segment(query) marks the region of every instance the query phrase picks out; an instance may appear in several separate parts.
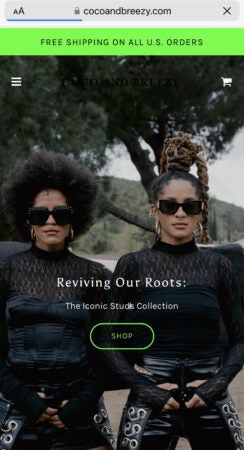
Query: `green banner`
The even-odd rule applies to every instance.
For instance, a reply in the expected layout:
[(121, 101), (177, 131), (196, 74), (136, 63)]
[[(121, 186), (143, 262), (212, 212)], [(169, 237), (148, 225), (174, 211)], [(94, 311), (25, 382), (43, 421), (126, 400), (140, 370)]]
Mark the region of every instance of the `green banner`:
[(98, 28), (94, 29), (70, 28), (30, 28), (0, 29), (0, 55), (7, 55), (244, 55), (244, 29), (202, 28), (156, 28), (118, 29)]

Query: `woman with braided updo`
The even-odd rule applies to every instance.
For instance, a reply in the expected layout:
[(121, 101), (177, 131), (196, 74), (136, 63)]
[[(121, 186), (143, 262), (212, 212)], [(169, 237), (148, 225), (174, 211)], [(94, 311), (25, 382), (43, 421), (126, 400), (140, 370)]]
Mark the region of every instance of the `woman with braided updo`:
[[(130, 386), (131, 390), (121, 423), (118, 449), (171, 450), (175, 448), (179, 437), (187, 437), (193, 450), (220, 450), (243, 449), (243, 439), (240, 434), (240, 423), (232, 400), (227, 391), (228, 384), (242, 367), (244, 359), (244, 325), (230, 261), (209, 249), (198, 248), (195, 243), (194, 236), (201, 237), (203, 243), (210, 243), (207, 227), (208, 219), (208, 178), (206, 165), (199, 153), (202, 149), (181, 132), (178, 137), (166, 139), (162, 152), (161, 165), (161, 174), (153, 183), (151, 193), (151, 210), (156, 222), (156, 241), (152, 248), (128, 254), (120, 258), (114, 273), (111, 286), (111, 301), (125, 306), (110, 310), (106, 322), (146, 323), (154, 330), (155, 338), (152, 344), (148, 327), (132, 327), (133, 341), (129, 346), (140, 350), (131, 353), (135, 364), (133, 368), (126, 355), (109, 349), (103, 354), (115, 375)], [(228, 354), (223, 357), (220, 341), (220, 325), (221, 315), (225, 324), (230, 343)], [(112, 347), (105, 329), (102, 346)], [(197, 177), (188, 172), (194, 162), (197, 166)], [(131, 280), (122, 286), (117, 280)]]
[[(75, 236), (85, 232), (92, 221), (97, 189), (97, 184), (93, 175), (77, 161), (61, 154), (41, 151), (32, 154), (28, 159), (17, 164), (2, 187), (3, 205), (9, 222), (24, 240), (33, 242), (29, 250), (0, 259), (0, 318), (1, 322), (0, 359), (0, 450), (51, 450), (110, 450), (113, 446), (111, 431), (101, 397), (103, 390), (100, 379), (95, 373), (88, 331), (94, 323), (101, 320), (99, 313), (84, 306), (93, 303), (99, 304), (104, 301), (103, 285), (107, 277), (106, 269), (100, 264), (77, 256), (70, 252), (68, 246)], [(78, 280), (85, 280), (82, 285)]]

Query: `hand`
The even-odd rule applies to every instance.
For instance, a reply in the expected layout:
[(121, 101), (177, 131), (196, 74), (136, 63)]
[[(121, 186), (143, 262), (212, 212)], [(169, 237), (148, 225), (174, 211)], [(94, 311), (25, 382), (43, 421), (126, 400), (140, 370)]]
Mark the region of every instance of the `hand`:
[(162, 388), (167, 390), (178, 389), (178, 385), (173, 383), (167, 383), (169, 382), (165, 383), (164, 383), (157, 385), (157, 387)]
[(207, 405), (204, 400), (203, 400), (196, 394), (194, 394), (192, 398), (187, 402), (185, 402), (185, 405), (188, 409), (199, 408), (207, 407)]
[(46, 397), (45, 393), (43, 392), (37, 392), (38, 396), (42, 398), (42, 399)]
[[(36, 422), (37, 423), (41, 423), (47, 420), (49, 420), (49, 418), (57, 412), (57, 409), (52, 408), (48, 407), (39, 417)], [(37, 394), (40, 398), (44, 399), (46, 397), (45, 393), (41, 392), (37, 392)]]
[(173, 397), (170, 397), (168, 401), (166, 403), (161, 410), (161, 412), (165, 412), (173, 410), (178, 410), (180, 408), (180, 404), (177, 402), (176, 401)]
[(41, 423), (47, 420), (50, 421), (50, 418), (57, 413), (58, 410), (50, 407), (48, 407), (39, 417), (36, 422), (37, 423)]
[[(49, 421), (51, 424), (61, 429), (65, 429), (66, 430), (68, 429), (65, 425), (61, 420), (58, 415), (55, 415), (51, 417)], [(60, 405), (61, 409), (62, 408), (68, 403), (68, 400), (63, 400)]]
[[(57, 414), (56, 414), (58, 410), (53, 408), (48, 407), (40, 417), (38, 418), (37, 423), (41, 423), (47, 420), (52, 424), (57, 427), (61, 429), (68, 429), (60, 419)], [(45, 393), (41, 392), (37, 392), (37, 393), (43, 400), (46, 396)], [(60, 405), (60, 407), (64, 407), (68, 401), (69, 400), (63, 400)]]
[(67, 430), (68, 428), (66, 426), (61, 420), (57, 414), (54, 415), (53, 415), (49, 418), (49, 422), (53, 425), (60, 429), (64, 429)]
[[(200, 408), (207, 407), (207, 405), (204, 400), (203, 400), (196, 394), (194, 394), (192, 398), (187, 402), (185, 402), (185, 406), (189, 409), (196, 408)], [(197, 388), (198, 387), (202, 384), (208, 380), (193, 380), (192, 382), (188, 383), (187, 383), (186, 387), (193, 387)]]
[[(172, 397), (170, 397), (164, 406), (161, 410), (161, 412), (166, 412), (172, 410), (176, 410), (180, 408), (180, 404)], [(164, 383), (160, 384), (156, 387), (162, 388), (167, 390), (178, 389), (178, 385), (173, 383)]]
[(208, 380), (195, 380), (189, 383), (187, 383), (186, 387), (197, 387), (201, 385), (202, 384)]
[(64, 408), (63, 407), (68, 403), (68, 400), (63, 400), (60, 405), (60, 407)]

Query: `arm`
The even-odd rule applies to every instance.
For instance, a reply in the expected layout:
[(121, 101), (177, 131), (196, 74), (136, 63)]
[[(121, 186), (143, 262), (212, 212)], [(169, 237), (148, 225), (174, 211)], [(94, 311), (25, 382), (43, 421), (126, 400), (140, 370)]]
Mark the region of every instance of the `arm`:
[(7, 356), (8, 346), (7, 329), (5, 319), (5, 305), (6, 301), (9, 296), (9, 292), (10, 268), (9, 259), (5, 259), (1, 260), (0, 265), (0, 317), (1, 325), (0, 323), (1, 330), (0, 353), (0, 391), (4, 394), (6, 398), (14, 402), (15, 406), (25, 414), (29, 418), (35, 420), (46, 410), (47, 406), (35, 392), (25, 387), (23, 383), (15, 377), (7, 366), (5, 360)]
[[(152, 408), (161, 410), (171, 396), (169, 392), (165, 389), (157, 387), (152, 381), (148, 380), (142, 375), (135, 371), (122, 352), (115, 350), (104, 350), (101, 352), (108, 371), (110, 371), (111, 376), (116, 377), (119, 382), (122, 386), (126, 385), (130, 387), (142, 401)], [(130, 301), (133, 302), (133, 295), (137, 293), (131, 288), (116, 286), (116, 279), (120, 277), (124, 278), (125, 280), (138, 279), (138, 267), (134, 259), (133, 255), (126, 255), (119, 260), (111, 281), (111, 288), (109, 302), (114, 302), (122, 305)], [(119, 309), (114, 309), (108, 308), (102, 322), (124, 322), (123, 315), (123, 310)], [(101, 347), (106, 348), (113, 347), (110, 340), (111, 327), (104, 327), (99, 338)]]
[(103, 392), (103, 387), (99, 379), (93, 371), (84, 381), (81, 393), (75, 397), (68, 400), (64, 407), (59, 410), (58, 416), (65, 425), (66, 427), (71, 428), (79, 424), (81, 419), (88, 416), (88, 415), (96, 412), (96, 407), (98, 400), (101, 396)]
[(196, 392), (202, 399), (209, 403), (218, 399), (227, 388), (229, 384), (242, 367), (244, 362), (244, 320), (240, 302), (237, 284), (232, 269), (231, 262), (227, 259), (221, 257), (219, 264), (219, 284), (218, 293), (222, 315), (230, 342), (230, 346), (223, 364), (219, 372), (212, 377), (198, 388)]
[[(101, 379), (93, 369), (84, 381), (81, 392), (75, 397), (65, 401), (63, 407), (60, 408), (56, 417), (51, 418), (51, 422), (55, 424), (55, 420), (61, 420), (59, 428), (71, 428), (79, 424), (82, 417), (85, 417), (89, 414), (95, 413), (98, 401), (104, 391)], [(88, 295), (89, 303), (95, 303), (100, 304), (105, 302), (105, 295), (106, 291), (104, 287), (106, 284), (106, 280), (109, 280), (111, 273), (100, 264), (91, 262), (88, 268), (87, 279), (97, 280), (101, 281), (101, 286), (88, 288)], [(99, 367), (97, 351), (93, 348), (92, 348), (88, 337), (90, 329), (87, 329), (87, 347), (91, 362), (93, 368)], [(100, 310), (91, 310), (92, 325), (93, 325), (102, 321), (102, 315)]]

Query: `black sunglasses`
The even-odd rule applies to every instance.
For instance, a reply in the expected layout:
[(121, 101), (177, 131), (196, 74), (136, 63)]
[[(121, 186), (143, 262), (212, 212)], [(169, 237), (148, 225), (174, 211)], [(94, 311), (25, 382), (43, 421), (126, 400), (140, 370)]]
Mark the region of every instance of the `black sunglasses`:
[(202, 211), (203, 207), (203, 202), (200, 200), (194, 201), (196, 200), (188, 201), (183, 203), (179, 203), (174, 201), (163, 199), (158, 201), (158, 209), (164, 214), (169, 215), (173, 215), (177, 212), (180, 207), (182, 207), (184, 211), (187, 215), (196, 215), (200, 213)]
[(71, 222), (72, 217), (73, 213), (73, 208), (68, 206), (57, 206), (51, 211), (50, 211), (45, 207), (31, 207), (28, 209), (28, 213), (27, 217), (31, 225), (37, 225), (41, 226), (45, 225), (49, 216), (52, 215), (57, 225), (63, 225), (70, 224)]

